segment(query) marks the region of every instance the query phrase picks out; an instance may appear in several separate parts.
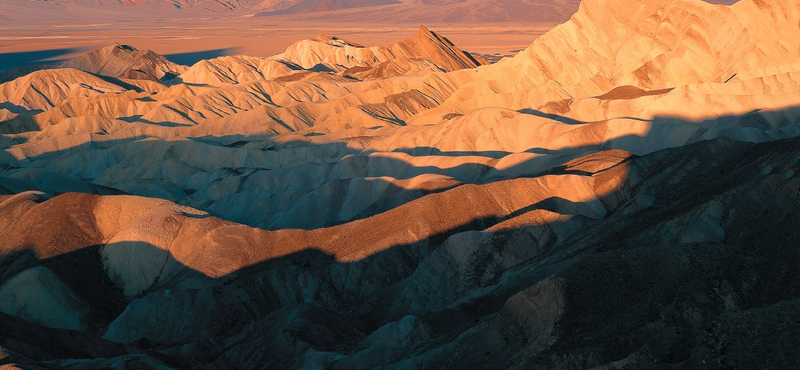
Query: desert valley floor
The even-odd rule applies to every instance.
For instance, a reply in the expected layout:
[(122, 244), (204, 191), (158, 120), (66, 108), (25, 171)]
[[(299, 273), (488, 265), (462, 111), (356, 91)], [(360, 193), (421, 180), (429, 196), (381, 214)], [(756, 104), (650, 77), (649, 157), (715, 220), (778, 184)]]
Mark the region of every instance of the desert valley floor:
[[(513, 0), (507, 8), (469, 0), (372, 0), (368, 1), (264, 0), (205, 1), (9, 0), (0, 6), (0, 41), (0, 217), (0, 369), (800, 369), (800, 0), (741, 0), (732, 5), (685, 0)], [(385, 26), (340, 25), (369, 13), (382, 23), (403, 7), (409, 12)], [(433, 10), (445, 7), (465, 20), (489, 19), (483, 27), (456, 22)], [(205, 21), (206, 30), (189, 26), (206, 13), (225, 10), (233, 16)], [(44, 23), (24, 9), (42, 15), (64, 13), (62, 23)], [(150, 27), (163, 21), (152, 13), (175, 21), (174, 33)], [(72, 19), (93, 8), (92, 28)], [(235, 18), (244, 29), (231, 39), (227, 24)], [(138, 12), (136, 23), (118, 24), (129, 12)], [(425, 26), (409, 25), (419, 19), (432, 21)], [(541, 9), (525, 24), (529, 9)], [(274, 25), (291, 21), (295, 28)]]

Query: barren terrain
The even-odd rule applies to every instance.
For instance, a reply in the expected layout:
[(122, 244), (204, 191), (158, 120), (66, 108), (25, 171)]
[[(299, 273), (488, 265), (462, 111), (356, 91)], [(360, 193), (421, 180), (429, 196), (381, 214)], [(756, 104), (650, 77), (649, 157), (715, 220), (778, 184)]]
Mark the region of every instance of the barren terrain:
[[(585, 0), (556, 26), (483, 26), (450, 25), (319, 28), (256, 26), (250, 32), (224, 25), (229, 19), (206, 20), (201, 30), (189, 27), (211, 2), (180, 0), (173, 8), (175, 37), (148, 27), (153, 18), (131, 26), (98, 26), (75, 39), (76, 25), (65, 25), (63, 52), (29, 56), (32, 63), (0, 73), (0, 367), (4, 369), (615, 369), (797, 369), (800, 365), (800, 226), (800, 0), (742, 0), (728, 7), (695, 0)], [(278, 17), (349, 19), (368, 10), (378, 15), (402, 4), (362, 1), (239, 1), (225, 3), (228, 12), (289, 12)], [(3, 31), (23, 53), (57, 46), (51, 26)], [(156, 9), (165, 4), (155, 0), (110, 5), (103, 0), (75, 0), (54, 5), (107, 9)], [(274, 52), (253, 42), (273, 31), (287, 42)], [(496, 62), (469, 53), (511, 52), (527, 36), (523, 50)], [(402, 1), (423, 8), (477, 3), (467, 2)], [(562, 11), (573, 2), (514, 2)]]
[[(218, 56), (238, 54), (265, 57), (278, 54), (295, 41), (319, 34), (334, 35), (365, 45), (382, 45), (402, 39), (422, 25), (442, 32), (463, 49), (474, 53), (505, 56), (525, 48), (537, 37), (556, 25), (564, 22), (578, 9), (578, 0), (506, 0), (504, 6), (488, 6), (482, 1), (422, 1), (406, 0), (399, 2), (384, 1), (385, 5), (344, 9), (309, 8), (301, 13), (269, 14), (301, 2), (240, 0), (226, 2), (232, 6), (219, 8), (219, 2), (184, 0), (185, 4), (196, 4), (179, 8), (162, 1), (40, 0), (4, 0), (0, 7), (0, 72), (21, 65), (73, 58), (87, 51), (115, 43), (132, 45), (168, 56), (177, 63), (188, 64)], [(734, 0), (716, 0), (711, 2), (730, 4)]]
[[(200, 60), (226, 55), (245, 55), (267, 57), (280, 53), (294, 42), (320, 34), (337, 36), (362, 45), (385, 45), (403, 39), (416, 32), (420, 24), (412, 25), (383, 27), (377, 26), (344, 26), (340, 24), (305, 26), (272, 24), (265, 20), (249, 18), (235, 19), (238, 28), (230, 29), (230, 19), (175, 20), (167, 27), (164, 22), (142, 21), (130, 25), (110, 24), (80, 25), (48, 25), (0, 26), (0, 72), (25, 64), (52, 62), (76, 57), (94, 49), (117, 43), (131, 45), (141, 49), (148, 49), (164, 55), (178, 63), (190, 65)], [(530, 42), (553, 26), (546, 24), (527, 26), (500, 26), (490, 27), (466, 26), (432, 27), (465, 50), (482, 54), (493, 54), (510, 55), (528, 46)]]

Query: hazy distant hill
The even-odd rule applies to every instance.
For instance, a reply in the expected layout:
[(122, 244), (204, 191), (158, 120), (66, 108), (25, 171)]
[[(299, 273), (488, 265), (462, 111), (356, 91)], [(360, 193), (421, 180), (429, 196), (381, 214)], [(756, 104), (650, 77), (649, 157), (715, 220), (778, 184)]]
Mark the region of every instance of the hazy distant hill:
[[(474, 0), (324, 0), (289, 0), (296, 5), (278, 11), (268, 10), (256, 14), (260, 16), (272, 16), (302, 13), (303, 20), (336, 21), (345, 23), (354, 22), (362, 23), (367, 22), (440, 24), (444, 23), (499, 24), (509, 22), (517, 24), (552, 23), (562, 23), (578, 10), (580, 0), (512, 0), (496, 1)], [(738, 0), (705, 0), (706, 2), (731, 5)]]
[(212, 0), (32, 0), (35, 2), (49, 3), (66, 6), (92, 6), (115, 7), (143, 8), (150, 9), (180, 9), (187, 10), (194, 9), (218, 11), (221, 10), (241, 10), (249, 8), (262, 2), (259, 0), (226, 0), (222, 1)]
[(269, 16), (297, 14), (304, 20), (333, 21), (348, 23), (378, 22), (392, 24), (417, 24), (466, 23), (477, 24), (510, 22), (531, 24), (544, 22), (559, 23), (567, 20), (578, 8), (580, 0), (513, 0), (493, 2), (481, 0), (384, 0), (334, 1), (328, 0), (306, 0), (280, 11), (265, 11), (257, 13), (258, 16)]
[(300, 13), (317, 12), (334, 10), (355, 8), (368, 7), (391, 4), (399, 4), (399, 2), (395, 0), (307, 0), (298, 2), (294, 5), (284, 9), (277, 10), (269, 10), (259, 13), (260, 15), (277, 14), (289, 14)]
[[(578, 10), (579, 0), (512, 0), (496, 1), (474, 0), (3, 0), (0, 4), (0, 19), (11, 21), (59, 22), (68, 21), (105, 21), (117, 19), (144, 18), (174, 18), (192, 16), (234, 16), (256, 14), (260, 16), (279, 16), (292, 18), (297, 13), (297, 20), (337, 22), (364, 24), (415, 24), (468, 23), (475, 24), (511, 22), (529, 24), (545, 22), (550, 23), (562, 23)], [(705, 0), (712, 3), (731, 4), (737, 0)]]

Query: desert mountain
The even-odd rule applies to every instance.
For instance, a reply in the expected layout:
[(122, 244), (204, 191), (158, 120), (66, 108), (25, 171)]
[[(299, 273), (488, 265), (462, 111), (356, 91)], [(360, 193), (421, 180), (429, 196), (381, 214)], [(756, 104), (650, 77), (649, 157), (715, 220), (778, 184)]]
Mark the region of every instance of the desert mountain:
[(571, 19), (534, 41), (525, 51), (492, 65), (483, 65), (425, 27), (409, 40), (382, 47), (362, 47), (331, 36), (303, 40), (273, 58), (234, 56), (199, 62), (168, 83), (101, 76), (72, 68), (37, 71), (0, 85), (0, 325), (0, 362), (23, 369), (68, 368), (182, 369), (197, 368), (275, 369), (608, 368), (797, 368), (800, 308), (798, 259), (800, 120), (800, 2), (776, 0), (743, 0), (729, 7), (692, 0), (585, 0)]
[[(579, 0), (505, 0), (497, 2), (478, 0), (227, 0), (223, 1), (215, 0), (4, 0), (0, 5), (0, 19), (38, 23), (56, 20), (60, 22), (106, 22), (110, 20), (151, 19), (171, 19), (212, 16), (217, 17), (234, 17), (255, 15), (284, 20), (290, 23), (317, 24), (344, 24), (348, 23), (377, 25), (462, 24), (479, 26), (507, 24), (527, 25), (536, 24), (556, 24), (566, 21), (578, 8)], [(737, 0), (707, 0), (712, 3), (731, 4)]]
[(469, 54), (460, 50), (447, 39), (429, 30), (423, 26), (416, 35), (408, 39), (391, 45), (365, 48), (334, 37), (319, 36), (313, 39), (301, 41), (291, 46), (282, 54), (275, 56), (276, 59), (284, 60), (301, 66), (306, 69), (323, 68), (339, 72), (343, 71), (346, 76), (360, 76), (378, 78), (410, 74), (421, 75), (427, 72), (447, 72), (478, 67), (487, 62), (477, 60)]
[(369, 7), (321, 7), (313, 5), (325, 1), (307, 0), (290, 8), (275, 12), (267, 11), (256, 13), (257, 16), (275, 17), (283, 15), (302, 14), (305, 21), (322, 20), (330, 16), (340, 21), (354, 21), (360, 18), (378, 20), (390, 24), (457, 24), (461, 23), (481, 25), (505, 23), (526, 24), (546, 22), (552, 24), (566, 20), (577, 8), (579, 0), (517, 0), (494, 2), (475, 0), (408, 0), (384, 1)]
[(335, 10), (378, 6), (390, 4), (399, 4), (400, 2), (396, 0), (305, 0), (284, 8), (283, 2), (259, 13), (259, 15), (275, 15), (330, 11)]
[(256, 16), (274, 17), (283, 15), (302, 14), (304, 20), (321, 20), (327, 17), (334, 17), (338, 20), (374, 19), (384, 21), (391, 24), (417, 24), (421, 23), (432, 24), (454, 24), (459, 23), (482, 24), (494, 24), (506, 22), (518, 23), (524, 21), (529, 23), (545, 21), (552, 24), (566, 20), (577, 8), (579, 0), (509, 0), (494, 2), (475, 0), (359, 0), (355, 1), (333, 0), (303, 0), (292, 6), (275, 10), (266, 9), (257, 13)]
[(30, 73), (34, 70), (65, 68), (72, 68), (99, 75), (126, 79), (159, 81), (172, 79), (186, 70), (186, 66), (181, 66), (171, 62), (162, 56), (149, 50), (139, 50), (131, 46), (116, 44), (92, 51), (82, 56), (52, 65), (26, 66), (0, 73), (0, 81), (5, 82)]
[(169, 61), (162, 56), (149, 50), (140, 51), (130, 46), (117, 44), (96, 50), (85, 55), (62, 63), (64, 67), (78, 69), (92, 73), (107, 76), (121, 78), (159, 81), (173, 78), (183, 72), (185, 68)]
[[(224, 57), (200, 62), (179, 76), (179, 80), (186, 83), (215, 85), (238, 84), (256, 80), (277, 79), (285, 81), (304, 79), (318, 79), (341, 82), (343, 78), (359, 80), (403, 76), (422, 75), (434, 72), (449, 72), (462, 69), (474, 68), (487, 63), (459, 49), (448, 40), (422, 26), (416, 35), (406, 40), (386, 46), (365, 47), (351, 43), (339, 38), (321, 35), (292, 44), (284, 53), (268, 58), (259, 58), (238, 56)], [(314, 72), (330, 72), (324, 75)]]
[[(298, 198), (330, 205), (329, 197), (337, 197), (333, 187), (354, 182), (379, 186), (373, 179), (389, 175), (390, 182), (428, 176), (427, 168), (438, 168), (435, 175), (456, 181), (479, 182), (495, 173), (484, 168), (511, 166), (527, 157), (521, 154), (532, 148), (555, 151), (569, 146), (594, 148), (612, 141), (626, 144), (620, 148), (639, 154), (710, 138), (725, 132), (726, 136), (754, 141), (787, 136), (786, 121), (771, 119), (768, 110), (782, 109), (796, 103), (793, 59), (799, 47), (785, 43), (800, 39), (791, 25), (792, 10), (783, 3), (761, 4), (742, 2), (731, 8), (715, 7), (699, 2), (685, 2), (680, 5), (642, 0), (643, 12), (629, 15), (619, 2), (589, 1), (572, 21), (554, 29), (517, 57), (475, 70), (359, 82), (331, 72), (317, 72), (277, 81), (251, 58), (229, 57), (199, 63), (180, 77), (191, 85), (162, 86), (151, 84), (128, 86), (67, 70), (60, 72), (42, 71), (3, 85), (7, 120), (8, 163), (36, 161), (39, 153), (91, 143), (93, 153), (106, 152), (113, 160), (92, 156), (78, 167), (54, 168), (47, 154), (47, 176), (73, 176), (133, 194), (160, 197), (221, 213), (227, 218), (261, 227), (315, 227), (345, 221), (374, 206), (366, 196), (350, 211), (335, 211), (334, 221), (321, 214), (288, 217), (271, 209), (307, 209)], [(329, 55), (325, 68), (350, 69), (348, 49), (359, 53), (372, 50), (325, 39), (301, 42), (277, 60), (256, 60), (285, 69), (274, 74), (282, 76), (300, 64), (319, 65), (319, 51), (343, 50)], [(151, 143), (151, 152), (169, 154), (173, 160), (138, 164), (139, 173), (124, 162), (142, 158), (127, 148), (146, 138), (162, 138)], [(235, 167), (210, 155), (198, 163), (191, 152), (211, 150), (222, 153), (241, 152), (241, 159)], [(498, 158), (475, 156), (452, 158), (435, 154), (448, 151), (515, 153), (496, 164)], [(312, 168), (326, 175), (309, 182), (250, 180), (263, 177), (289, 178), (307, 173)], [(736, 128), (743, 115), (765, 116), (763, 128)], [(688, 9), (705, 16), (650, 30), (661, 18), (675, 22)], [(186, 144), (195, 148), (185, 153), (174, 148), (176, 137), (205, 138)], [(327, 148), (323, 164), (307, 163), (317, 147)], [(653, 119), (672, 116), (685, 120), (673, 125), (653, 126)], [(415, 161), (420, 154), (425, 164), (388, 168), (393, 161)], [(518, 134), (515, 122), (537, 133), (536, 138)], [(209, 170), (207, 177), (186, 177), (187, 171)], [(701, 19), (716, 19), (722, 26), (705, 27)], [(275, 207), (261, 208), (255, 200), (263, 198)], [(557, 117), (566, 122), (589, 124), (568, 126), (552, 120)], [(266, 170), (246, 163), (270, 162)], [(662, 134), (633, 140), (652, 130)], [(735, 42), (724, 43), (724, 35), (735, 35)], [(236, 172), (220, 172), (219, 167), (232, 167)], [(286, 134), (270, 140), (260, 135)], [(66, 150), (67, 158), (83, 158)], [(413, 147), (415, 156), (402, 153)], [(788, 40), (779, 45), (768, 40)], [(544, 156), (545, 166), (554, 157)]]
[[(250, 58), (231, 57), (199, 63), (180, 77), (187, 83), (168, 87), (151, 83), (138, 85), (103, 79), (72, 70), (40, 71), (0, 86), (5, 102), (6, 162), (35, 163), (40, 153), (50, 153), (63, 147), (91, 145), (93, 153), (108, 151), (110, 160), (93, 156), (73, 162), (64, 158), (65, 169), (53, 168), (51, 155), (44, 155), (48, 176), (73, 176), (133, 194), (161, 197), (225, 214), (227, 218), (270, 229), (282, 217), (289, 227), (310, 227), (345, 221), (373, 206), (368, 200), (331, 220), (289, 216), (258, 207), (254, 197), (268, 196), (277, 209), (305, 209), (293, 205), (299, 197), (324, 204), (337, 192), (323, 187), (355, 181), (376, 185), (370, 178), (388, 176), (390, 181), (411, 179), (427, 174), (426, 168), (437, 167), (436, 175), (459, 181), (474, 182), (492, 174), (498, 158), (471, 156), (451, 158), (434, 154), (452, 151), (515, 153), (499, 162), (508, 167), (526, 156), (517, 155), (533, 148), (596, 147), (615, 141), (625, 144), (619, 148), (639, 154), (671, 146), (677, 146), (721, 135), (755, 141), (786, 136), (788, 121), (766, 118), (762, 128), (737, 128), (741, 115), (769, 116), (768, 110), (782, 109), (796, 103), (796, 64), (791, 63), (799, 48), (789, 40), (800, 40), (797, 29), (788, 26), (798, 16), (784, 3), (769, 5), (743, 1), (730, 8), (712, 6), (699, 2), (669, 3), (641, 1), (642, 12), (627, 14), (625, 5), (589, 0), (573, 20), (553, 30), (516, 57), (477, 69), (360, 82), (324, 71), (275, 80)], [(399, 52), (405, 49), (359, 48), (330, 38), (303, 42), (265, 65), (280, 65), (279, 78), (300, 64), (352, 70), (349, 60), (378, 58), (373, 50)], [(135, 152), (123, 149), (147, 138), (157, 138), (150, 152), (170, 154), (175, 161), (139, 163), (140, 172), (132, 171), (126, 160), (142, 161)], [(310, 183), (249, 181), (270, 174), (306, 173), (309, 165), (326, 174)], [(198, 161), (190, 154), (209, 146), (222, 153), (242, 152), (242, 162), (232, 167), (223, 158)], [(410, 161), (422, 154), (425, 166), (405, 166), (389, 172), (383, 162)], [(329, 147), (325, 162), (317, 165), (306, 162), (316, 146)], [(172, 149), (178, 137), (205, 138), (190, 143), (191, 152)], [(651, 122), (661, 116), (686, 120), (674, 125), (654, 126)], [(540, 133), (532, 137), (518, 134), (512, 121)], [(423, 29), (412, 40), (428, 42), (435, 36)], [(210, 170), (208, 177), (185, 177), (187, 171)], [(688, 10), (704, 14), (704, 18), (675, 18)], [(659, 136), (633, 140), (631, 134), (642, 136), (651, 130), (663, 131)], [(260, 162), (263, 157), (272, 173), (246, 164)], [(715, 19), (724, 26), (705, 27), (701, 19)], [(326, 50), (338, 50), (325, 59), (314, 55)], [(587, 125), (562, 125), (555, 118)], [(735, 42), (720, 41), (723, 35), (734, 35)], [(235, 172), (219, 172), (220, 166), (235, 168)], [(65, 151), (66, 158), (83, 158), (74, 153)], [(286, 134), (270, 140), (260, 135)], [(415, 156), (401, 153), (415, 147)], [(16, 177), (31, 173), (24, 167)], [(456, 67), (461, 59), (448, 59)], [(354, 157), (351, 149), (364, 152)], [(779, 45), (769, 40), (787, 40)], [(167, 172), (162, 166), (177, 166)]]
[(48, 2), (67, 7), (71, 6), (84, 7), (114, 7), (167, 10), (210, 11), (233, 11), (246, 9), (258, 3), (260, 0), (226, 0), (222, 1), (212, 0), (32, 0), (35, 1)]

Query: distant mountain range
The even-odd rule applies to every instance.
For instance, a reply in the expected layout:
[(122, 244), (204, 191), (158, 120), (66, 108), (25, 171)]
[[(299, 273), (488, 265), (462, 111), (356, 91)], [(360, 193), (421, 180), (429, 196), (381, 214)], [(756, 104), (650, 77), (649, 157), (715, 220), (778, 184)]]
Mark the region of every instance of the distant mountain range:
[(321, 12), (335, 10), (376, 6), (394, 4), (398, 4), (401, 2), (394, 0), (299, 0), (272, 0), (268, 3), (276, 3), (276, 5), (268, 7), (258, 15), (270, 15)]
[(19, 2), (26, 3), (45, 3), (57, 6), (65, 6), (94, 7), (98, 6), (107, 7), (141, 8), (148, 9), (197, 11), (249, 11), (286, 14), (315, 11), (324, 11), (400, 3), (395, 0), (7, 0), (11, 3)]
[[(483, 0), (3, 0), (0, 4), (0, 19), (13, 20), (30, 20), (55, 19), (61, 21), (89, 21), (115, 19), (123, 19), (134, 16), (138, 18), (164, 18), (194, 16), (246, 15), (269, 16), (281, 16), (302, 15), (304, 20), (320, 20), (367, 23), (410, 23), (414, 24), (451, 23), (467, 23), (540, 22), (561, 23), (578, 10), (579, 0), (510, 0), (490, 2)], [(738, 0), (704, 0), (711, 3), (732, 4)], [(50, 17), (44, 16), (55, 10)], [(38, 16), (31, 18), (35, 12)]]

